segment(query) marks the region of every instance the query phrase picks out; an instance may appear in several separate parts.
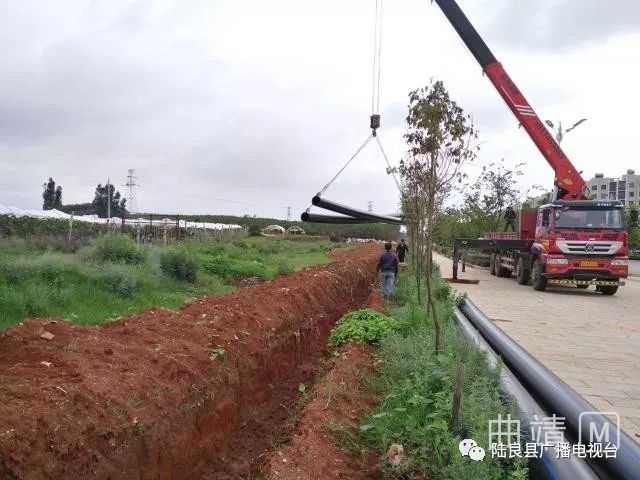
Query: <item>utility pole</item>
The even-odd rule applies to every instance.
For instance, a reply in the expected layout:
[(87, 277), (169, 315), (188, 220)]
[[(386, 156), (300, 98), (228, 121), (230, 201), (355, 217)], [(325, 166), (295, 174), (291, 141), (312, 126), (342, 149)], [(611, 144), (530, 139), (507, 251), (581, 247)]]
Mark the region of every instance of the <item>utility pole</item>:
[(367, 204), (368, 205), (367, 208), (368, 213), (372, 213), (373, 211), (373, 201), (368, 201)]
[(137, 212), (136, 198), (136, 194), (135, 187), (140, 186), (134, 182), (138, 179), (135, 175), (135, 169), (128, 169), (127, 182), (125, 185), (128, 189), (127, 198), (127, 208), (130, 214)]
[(287, 220), (288, 222), (291, 221), (291, 206), (288, 206), (287, 209)]
[(107, 223), (110, 223), (111, 213), (111, 189), (110, 178), (108, 178), (107, 185)]

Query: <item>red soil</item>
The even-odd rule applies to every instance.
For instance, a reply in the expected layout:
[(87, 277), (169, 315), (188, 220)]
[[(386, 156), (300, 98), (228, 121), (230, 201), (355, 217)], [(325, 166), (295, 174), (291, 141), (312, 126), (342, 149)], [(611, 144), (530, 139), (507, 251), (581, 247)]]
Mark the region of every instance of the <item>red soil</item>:
[(378, 457), (374, 454), (364, 456), (358, 453), (348, 452), (336, 444), (337, 440), (331, 438), (330, 431), (338, 426), (348, 429), (351, 434), (357, 433), (360, 420), (367, 410), (372, 409), (379, 400), (366, 383), (366, 379), (375, 373), (371, 347), (363, 344), (348, 344), (342, 348), (337, 356), (331, 359), (329, 372), (317, 383), (311, 395), (311, 399), (304, 409), (296, 434), (288, 445), (272, 454), (268, 461), (265, 477), (269, 480), (332, 480), (336, 479), (367, 480), (383, 478), (378, 468)]
[[(289, 413), (285, 407), (300, 395), (297, 385), (311, 382), (324, 353), (328, 334), (335, 321), (345, 312), (361, 305), (369, 295), (379, 248), (374, 244), (338, 254), (341, 260), (247, 288), (229, 295), (198, 300), (178, 310), (152, 309), (97, 327), (84, 327), (61, 320), (29, 320), (0, 334), (0, 478), (31, 479), (95, 478), (100, 479), (187, 479), (191, 478), (232, 479), (255, 472), (274, 443), (284, 436)], [(50, 341), (40, 337), (45, 331), (55, 335)]]
[[(367, 378), (374, 375), (376, 362), (373, 353), (373, 349), (368, 345), (350, 343), (342, 347), (336, 356), (330, 359), (327, 372), (315, 386), (310, 396), (311, 400), (304, 407), (296, 433), (290, 442), (283, 448), (270, 455), (266, 469), (265, 477), (269, 480), (329, 480), (340, 479), (369, 480), (383, 478), (378, 468), (378, 455), (372, 454), (365, 456), (341, 448), (328, 432), (334, 425), (348, 425), (355, 434), (365, 413), (376, 406), (380, 399), (367, 382)], [(372, 291), (367, 302), (367, 307), (388, 314), (378, 291)]]

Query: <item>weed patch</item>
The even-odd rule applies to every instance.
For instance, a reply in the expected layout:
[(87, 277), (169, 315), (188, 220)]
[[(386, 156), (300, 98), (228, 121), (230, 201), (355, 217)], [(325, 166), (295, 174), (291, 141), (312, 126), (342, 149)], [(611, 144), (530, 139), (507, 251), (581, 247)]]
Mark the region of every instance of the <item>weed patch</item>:
[(83, 258), (90, 261), (101, 262), (111, 262), (131, 264), (139, 264), (143, 262), (145, 257), (144, 252), (137, 247), (130, 237), (122, 235), (113, 235), (109, 234), (93, 240), (90, 245), (81, 251)]
[(264, 265), (256, 261), (236, 260), (220, 256), (215, 256), (204, 261), (203, 268), (206, 272), (219, 276), (228, 281), (231, 281), (241, 277), (249, 277), (253, 276), (262, 278), (266, 278), (266, 270)]
[(189, 257), (185, 252), (176, 250), (169, 250), (161, 253), (160, 266), (163, 273), (178, 280), (192, 283), (196, 282), (198, 265), (194, 259)]
[(350, 341), (361, 342), (366, 342), (374, 344), (378, 343), (386, 334), (397, 328), (397, 324), (394, 319), (374, 310), (366, 309), (362, 309), (345, 314), (336, 324), (330, 335), (329, 341), (329, 345), (334, 348)]
[[(417, 303), (415, 283), (409, 271), (400, 275), (391, 307), (392, 323), (362, 312), (352, 312), (341, 319), (331, 336), (330, 345), (342, 343), (351, 339), (361, 341), (372, 336), (379, 347), (379, 354), (383, 361), (378, 376), (371, 380), (375, 389), (383, 393), (383, 401), (360, 423), (357, 434), (350, 422), (338, 422), (326, 426), (327, 434), (348, 451), (375, 450), (386, 454), (392, 444), (402, 444), (406, 458), (398, 465), (392, 465), (387, 459), (382, 459), (382, 469), (391, 478), (416, 479), (457, 479), (466, 478), (494, 480), (528, 478), (527, 459), (494, 459), (487, 444), (489, 421), (497, 419), (499, 415), (517, 417), (514, 404), (505, 404), (498, 391), (500, 368), (492, 370), (487, 363), (484, 352), (465, 340), (453, 322), (453, 307), (460, 299), (453, 296), (452, 289), (435, 274), (434, 291), (442, 326), (444, 351), (436, 355), (434, 344), (434, 326), (427, 309)], [(473, 438), (488, 452), (483, 462), (476, 462), (459, 454), (458, 445), (463, 438)], [(459, 402), (459, 408), (453, 408)]]
[(135, 272), (123, 265), (113, 265), (107, 264), (102, 266), (99, 270), (92, 273), (92, 277), (101, 285), (112, 292), (123, 298), (133, 298), (139, 289), (140, 283), (138, 276)]

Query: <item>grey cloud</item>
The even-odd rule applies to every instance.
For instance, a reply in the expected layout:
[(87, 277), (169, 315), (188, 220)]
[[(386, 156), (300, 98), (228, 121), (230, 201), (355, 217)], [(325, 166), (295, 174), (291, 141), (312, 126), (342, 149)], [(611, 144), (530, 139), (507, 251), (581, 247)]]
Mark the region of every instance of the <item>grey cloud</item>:
[[(329, 180), (368, 134), (368, 97), (351, 76), (367, 69), (361, 78), (368, 82), (368, 64), (355, 58), (348, 46), (359, 41), (350, 28), (364, 18), (357, 3), (347, 8), (336, 0), (322, 5), (336, 14), (320, 27), (313, 7), (295, 1), (295, 15), (285, 2), (274, 2), (273, 16), (246, 21), (238, 2), (155, 0), (73, 0), (54, 2), (0, 0), (0, 66), (0, 173), (0, 202), (33, 208), (40, 203), (40, 184), (51, 174), (64, 188), (67, 203), (88, 200), (96, 183), (110, 175), (115, 184), (123, 184), (127, 168), (137, 168), (140, 183), (139, 202), (151, 210), (276, 214), (284, 204), (306, 208), (310, 197)], [(531, 1), (507, 2), (501, 8), (460, 0), (492, 45), (496, 38), (513, 45), (538, 42), (537, 49), (549, 44), (545, 26), (568, 21), (552, 18), (565, 8), (557, 4), (536, 8)], [(354, 162), (331, 190), (331, 198), (365, 208), (367, 199), (375, 201), (380, 210), (395, 197), (393, 181), (384, 175), (384, 161), (372, 155)], [(461, 77), (452, 94), (463, 108), (473, 113), (483, 134), (515, 130), (514, 120), (479, 72), (472, 80)], [(395, 163), (404, 150), (401, 140), (406, 112), (406, 85), (419, 86), (429, 78), (404, 81), (395, 102), (383, 105), (381, 136), (385, 145), (396, 142), (390, 160)], [(525, 89), (533, 106), (558, 104), (567, 94), (565, 90), (542, 85)], [(333, 22), (349, 24), (334, 37), (319, 41), (319, 32), (333, 28)], [(532, 37), (523, 14), (544, 30)], [(404, 25), (390, 16), (387, 38)], [(409, 63), (402, 73), (407, 79), (417, 76)], [(220, 6), (241, 10), (228, 18)], [(594, 39), (615, 26), (597, 27)], [(272, 10), (261, 2), (249, 2), (252, 8)], [(578, 18), (567, 28), (569, 32), (586, 19)], [(355, 10), (352, 18), (342, 17), (345, 8)], [(397, 79), (388, 86), (395, 96)], [(253, 205), (219, 202), (220, 198)], [(458, 70), (452, 63), (451, 76)]]
[(486, 0), (474, 6), (468, 5), (480, 14), (480, 8), (483, 16), (491, 17), (477, 26), (490, 42), (528, 52), (543, 52), (558, 53), (580, 49), (604, 42), (609, 38), (622, 34), (640, 31), (640, 2), (632, 0), (503, 0), (498, 2)]

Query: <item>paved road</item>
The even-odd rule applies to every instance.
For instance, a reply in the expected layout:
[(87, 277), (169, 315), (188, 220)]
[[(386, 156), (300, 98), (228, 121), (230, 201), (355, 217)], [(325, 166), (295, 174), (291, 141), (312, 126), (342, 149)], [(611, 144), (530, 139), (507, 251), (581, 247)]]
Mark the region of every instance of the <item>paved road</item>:
[(630, 275), (635, 276), (640, 276), (640, 261), (636, 260), (630, 260), (629, 267), (629, 271)]
[[(466, 291), (470, 299), (498, 326), (599, 410), (617, 412), (621, 419), (621, 428), (640, 444), (640, 277), (630, 277), (614, 296), (603, 296), (595, 292), (594, 287), (584, 290), (566, 287), (549, 288), (546, 292), (537, 292), (531, 287), (518, 285), (515, 280), (491, 276), (486, 270), (467, 267), (466, 273), (459, 273), (460, 278), (480, 279), (479, 285), (451, 284), (460, 292)], [(451, 260), (438, 255), (436, 259), (446, 277), (451, 275)]]

